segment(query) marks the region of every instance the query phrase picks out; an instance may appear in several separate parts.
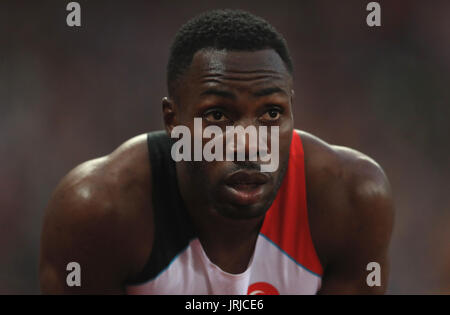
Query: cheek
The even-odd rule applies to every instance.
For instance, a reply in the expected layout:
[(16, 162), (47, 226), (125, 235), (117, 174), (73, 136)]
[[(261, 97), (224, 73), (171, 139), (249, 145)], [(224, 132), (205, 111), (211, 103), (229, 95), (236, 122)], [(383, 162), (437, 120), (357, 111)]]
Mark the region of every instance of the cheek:
[(205, 187), (208, 189), (215, 185), (221, 180), (223, 172), (223, 167), (221, 167), (220, 162), (214, 162), (199, 161), (195, 162), (188, 162), (189, 173), (189, 177), (188, 181), (194, 186), (201, 187)]
[(288, 159), (290, 154), (290, 150), (292, 138), (293, 131), (292, 126), (290, 128), (286, 128), (282, 132), (280, 127), (280, 134), (279, 153), (280, 165), (288, 163)]
[(202, 172), (204, 173), (204, 177), (207, 181), (209, 185), (216, 185), (221, 182), (223, 181), (223, 179), (227, 172), (227, 168), (226, 166), (227, 162), (222, 161), (218, 161), (206, 162), (206, 161), (201, 163)]
[(285, 118), (280, 125), (280, 137), (284, 137), (289, 136), (287, 137), (292, 137), (293, 127), (293, 120), (292, 113), (290, 113), (289, 116), (289, 118)]

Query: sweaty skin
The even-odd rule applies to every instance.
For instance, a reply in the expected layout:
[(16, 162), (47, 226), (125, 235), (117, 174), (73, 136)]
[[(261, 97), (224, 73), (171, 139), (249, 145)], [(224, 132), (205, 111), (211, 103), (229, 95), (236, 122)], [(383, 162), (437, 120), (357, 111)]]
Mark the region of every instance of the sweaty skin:
[[(203, 50), (196, 53), (191, 65), (179, 80), (175, 95), (163, 99), (163, 115), (167, 133), (180, 124), (193, 128), (193, 117), (202, 117), (204, 125), (213, 124), (223, 128), (228, 125), (280, 126), (280, 167), (276, 172), (268, 174), (267, 181), (261, 188), (261, 200), (243, 207), (222, 183), (231, 172), (253, 167), (245, 162), (177, 162), (177, 173), (180, 191), (206, 253), (211, 261), (227, 272), (239, 273), (244, 271), (252, 255), (260, 226), (282, 180), (287, 162), (293, 127), (292, 110), (293, 94), (291, 77), (277, 53), (270, 49), (251, 52)], [(142, 270), (152, 250), (153, 234), (152, 185), (146, 138), (144, 134), (127, 141), (109, 155), (81, 164), (64, 177), (54, 191), (46, 211), (41, 239), (40, 278), (42, 292), (52, 294), (104, 293), (125, 294), (125, 284)], [(324, 269), (320, 294), (383, 294), (387, 285), (389, 269), (388, 249), (393, 223), (393, 206), (389, 183), (382, 169), (374, 160), (352, 149), (331, 145), (304, 131), (296, 130), (301, 136), (305, 154), (305, 172), (309, 222), (313, 241)], [(66, 286), (67, 264), (73, 261), (80, 263), (82, 274), (81, 287)], [(381, 286), (368, 287), (366, 265), (371, 262), (378, 262), (381, 267)]]

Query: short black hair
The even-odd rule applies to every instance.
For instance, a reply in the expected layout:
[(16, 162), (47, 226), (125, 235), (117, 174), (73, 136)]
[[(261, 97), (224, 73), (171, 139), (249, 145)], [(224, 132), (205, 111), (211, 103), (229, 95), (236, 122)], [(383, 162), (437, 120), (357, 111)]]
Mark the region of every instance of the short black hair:
[(205, 12), (194, 18), (189, 21), (180, 28), (176, 35), (170, 51), (169, 61), (167, 67), (167, 82), (169, 95), (173, 95), (176, 81), (187, 69), (192, 62), (193, 57), (196, 52), (204, 48), (223, 49), (233, 51), (253, 51), (270, 48), (275, 50), (284, 62), (290, 74), (293, 75), (293, 66), (286, 42), (282, 35), (271, 25), (267, 21), (248, 12), (240, 10), (223, 9)]

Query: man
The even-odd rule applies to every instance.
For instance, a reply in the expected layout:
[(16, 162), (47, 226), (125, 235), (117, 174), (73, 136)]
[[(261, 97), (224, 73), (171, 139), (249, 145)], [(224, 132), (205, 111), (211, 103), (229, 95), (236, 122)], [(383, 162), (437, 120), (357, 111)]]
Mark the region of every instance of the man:
[[(388, 246), (393, 223), (393, 205), (388, 181), (380, 166), (370, 158), (352, 149), (331, 145), (306, 132), (293, 129), (292, 105), (294, 96), (291, 60), (284, 39), (264, 20), (242, 11), (218, 10), (205, 13), (187, 23), (179, 30), (172, 47), (168, 68), (168, 97), (163, 99), (162, 106), (166, 131), (137, 136), (123, 144), (110, 155), (83, 163), (66, 175), (55, 190), (48, 207), (43, 228), (40, 267), (41, 288), (44, 293), (230, 294), (299, 294), (384, 293), (388, 278)], [(195, 135), (195, 118), (200, 118), (203, 131), (209, 126), (216, 126), (222, 131), (231, 126), (278, 128), (278, 137), (267, 142), (269, 152), (274, 153), (276, 140), (280, 164), (274, 172), (261, 172), (261, 156), (252, 161), (250, 157), (250, 140), (245, 143), (245, 160), (183, 160), (175, 162), (172, 152), (174, 141), (170, 136), (175, 127), (184, 126)], [(77, 262), (80, 267), (80, 285), (70, 286), (66, 283), (68, 262)], [(372, 261), (378, 267), (370, 277), (367, 267)], [(237, 144), (233, 149), (233, 156), (238, 153)]]

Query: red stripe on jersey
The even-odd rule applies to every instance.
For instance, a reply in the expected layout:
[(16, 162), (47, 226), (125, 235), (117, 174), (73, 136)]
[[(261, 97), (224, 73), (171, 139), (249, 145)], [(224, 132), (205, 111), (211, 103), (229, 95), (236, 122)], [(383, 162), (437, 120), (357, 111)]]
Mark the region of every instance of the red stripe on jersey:
[(323, 269), (319, 260), (313, 244), (310, 232), (308, 220), (305, 177), (304, 162), (304, 153), (301, 139), (299, 134), (294, 130), (290, 148), (290, 153), (287, 171), (283, 182), (271, 207), (266, 214), (265, 220), (260, 232), (268, 238), (299, 264), (310, 271), (319, 275), (323, 275)]

